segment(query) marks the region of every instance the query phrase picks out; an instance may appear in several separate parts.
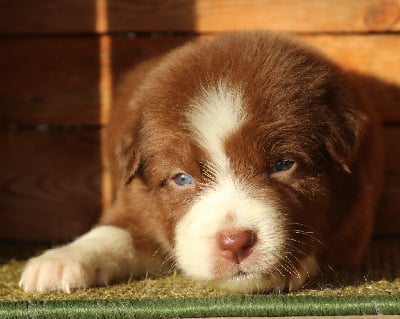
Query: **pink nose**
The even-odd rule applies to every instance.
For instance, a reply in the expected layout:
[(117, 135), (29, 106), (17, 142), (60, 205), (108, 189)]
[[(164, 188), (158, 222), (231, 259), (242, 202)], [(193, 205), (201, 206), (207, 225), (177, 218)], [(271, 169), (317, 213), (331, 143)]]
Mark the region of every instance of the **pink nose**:
[(221, 254), (224, 258), (234, 262), (237, 264), (241, 263), (242, 261), (250, 255), (251, 249), (254, 245), (257, 239), (256, 233), (250, 230), (234, 229), (230, 229), (219, 232), (217, 235), (217, 244)]

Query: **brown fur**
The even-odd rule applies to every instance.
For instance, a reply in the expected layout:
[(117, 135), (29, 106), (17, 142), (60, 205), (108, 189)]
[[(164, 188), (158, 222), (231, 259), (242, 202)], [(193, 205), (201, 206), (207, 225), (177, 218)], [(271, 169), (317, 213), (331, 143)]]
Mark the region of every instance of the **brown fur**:
[[(198, 186), (187, 192), (176, 192), (170, 184), (171, 167), (180, 167), (206, 186), (212, 177), (207, 167), (208, 157), (192, 140), (184, 114), (203, 86), (215, 85), (223, 76), (242, 90), (251, 119), (241, 130), (226, 140), (226, 150), (236, 174), (247, 183), (260, 189), (288, 212), (288, 230), (293, 238), (303, 243), (291, 249), (298, 260), (300, 254), (296, 249), (303, 252), (315, 251), (321, 267), (328, 265), (334, 268), (356, 266), (360, 263), (371, 233), (381, 182), (380, 149), (375, 118), (371, 111), (361, 104), (352, 89), (352, 85), (340, 69), (314, 51), (282, 36), (266, 33), (230, 33), (199, 43), (191, 43), (170, 53), (165, 57), (129, 74), (122, 85), (122, 94), (115, 107), (110, 125), (110, 149), (116, 188), (116, 199), (112, 210), (101, 218), (101, 223), (115, 225), (131, 231), (137, 249), (159, 254), (163, 258), (174, 249), (174, 226), (185, 213), (194, 197), (203, 190)], [(272, 175), (271, 166), (284, 155), (296, 160), (296, 170)], [(295, 231), (313, 232), (313, 237)], [(136, 88), (135, 83), (143, 77), (143, 82)], [(126, 109), (129, 100), (132, 107)]]

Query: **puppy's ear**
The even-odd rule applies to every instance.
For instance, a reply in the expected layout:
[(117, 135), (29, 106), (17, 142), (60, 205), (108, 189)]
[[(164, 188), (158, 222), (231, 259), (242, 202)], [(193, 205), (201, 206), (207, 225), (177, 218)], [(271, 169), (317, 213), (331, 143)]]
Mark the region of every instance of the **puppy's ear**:
[(140, 137), (138, 121), (133, 124), (131, 123), (125, 127), (119, 137), (115, 151), (116, 151), (116, 157), (120, 175), (122, 179), (126, 185), (130, 183), (137, 175), (141, 173), (143, 166), (142, 154), (140, 144)]
[(326, 101), (330, 111), (330, 117), (327, 121), (327, 133), (325, 143), (330, 158), (340, 166), (338, 167), (348, 173), (351, 173), (352, 167), (367, 133), (368, 122), (372, 121), (363, 108), (356, 104), (362, 102), (357, 100), (357, 96), (353, 92), (349, 82), (344, 83), (340, 77), (331, 84), (330, 88), (326, 93)]

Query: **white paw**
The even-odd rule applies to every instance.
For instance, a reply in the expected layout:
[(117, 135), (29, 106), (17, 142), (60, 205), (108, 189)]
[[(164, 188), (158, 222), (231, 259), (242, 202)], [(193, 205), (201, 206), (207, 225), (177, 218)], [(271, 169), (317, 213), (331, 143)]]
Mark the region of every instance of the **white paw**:
[(20, 280), (19, 285), (24, 291), (29, 292), (37, 291), (43, 293), (53, 291), (63, 291), (69, 293), (73, 290), (108, 284), (112, 281), (120, 280), (129, 276), (132, 272), (136, 274), (143, 274), (142, 270), (134, 261), (134, 249), (129, 232), (114, 226), (99, 226), (80, 237), (70, 244), (62, 247), (49, 250), (39, 257), (33, 258), (29, 261), (24, 270)]
[(101, 273), (101, 270), (87, 264), (85, 257), (79, 252), (67, 246), (51, 250), (41, 256), (31, 259), (28, 263), (21, 277), (19, 284), (24, 291), (29, 292), (37, 291), (43, 293), (53, 291), (63, 291), (69, 293), (76, 289), (86, 288), (97, 285), (104, 285), (108, 283), (105, 274)]

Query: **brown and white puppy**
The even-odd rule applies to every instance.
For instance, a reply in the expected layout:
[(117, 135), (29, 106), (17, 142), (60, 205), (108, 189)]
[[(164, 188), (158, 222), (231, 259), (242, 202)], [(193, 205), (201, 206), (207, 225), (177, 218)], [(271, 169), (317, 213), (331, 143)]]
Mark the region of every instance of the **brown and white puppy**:
[(118, 182), (115, 202), (111, 210), (102, 217), (97, 227), (68, 245), (48, 251), (30, 260), (21, 278), (20, 285), (26, 291), (70, 290), (106, 284), (132, 276), (138, 277), (148, 274), (162, 274), (176, 267), (193, 279), (207, 281), (220, 287), (239, 292), (295, 290), (327, 266), (337, 269), (356, 266), (360, 263), (372, 228), (381, 177), (376, 127), (369, 111), (360, 104), (349, 83), (337, 67), (318, 54), (282, 36), (260, 32), (226, 34), (197, 43), (190, 43), (169, 53), (148, 72), (126, 108), (116, 108), (109, 129), (119, 168), (113, 174)]

